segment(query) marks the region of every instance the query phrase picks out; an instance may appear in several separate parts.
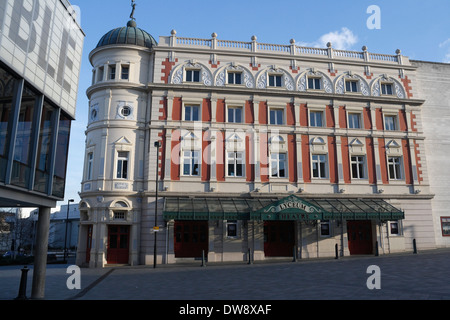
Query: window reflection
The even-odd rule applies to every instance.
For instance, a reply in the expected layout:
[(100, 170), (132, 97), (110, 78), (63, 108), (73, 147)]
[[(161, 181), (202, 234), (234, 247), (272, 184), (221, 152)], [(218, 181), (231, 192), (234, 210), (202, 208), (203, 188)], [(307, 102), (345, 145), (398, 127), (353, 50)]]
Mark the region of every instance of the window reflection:
[(30, 180), (31, 158), (32, 154), (31, 149), (32, 145), (33, 119), (38, 96), (31, 88), (26, 85), (23, 90), (20, 109), (16, 140), (15, 141), (13, 166), (11, 180), (11, 184), (25, 188), (27, 188)]

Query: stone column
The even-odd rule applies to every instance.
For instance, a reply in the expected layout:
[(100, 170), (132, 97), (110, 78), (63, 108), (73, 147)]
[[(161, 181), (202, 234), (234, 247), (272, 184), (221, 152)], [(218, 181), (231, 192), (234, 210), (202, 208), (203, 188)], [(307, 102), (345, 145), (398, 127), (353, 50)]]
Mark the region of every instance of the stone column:
[(51, 208), (47, 207), (39, 207), (39, 213), (37, 227), (36, 243), (34, 257), (34, 266), (33, 275), (32, 290), (31, 299), (44, 299), (45, 293), (45, 282), (47, 261), (48, 243), (50, 220), (50, 216)]

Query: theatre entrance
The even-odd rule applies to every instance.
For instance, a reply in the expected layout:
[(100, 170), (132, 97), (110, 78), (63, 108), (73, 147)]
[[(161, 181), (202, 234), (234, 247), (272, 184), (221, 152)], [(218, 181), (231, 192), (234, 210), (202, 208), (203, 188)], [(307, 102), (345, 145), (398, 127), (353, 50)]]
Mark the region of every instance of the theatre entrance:
[(208, 221), (175, 221), (174, 226), (174, 252), (176, 258), (198, 258), (202, 257), (202, 252), (204, 252), (206, 258), (208, 250)]
[(351, 255), (360, 254), (372, 254), (373, 250), (372, 225), (370, 220), (356, 220), (354, 221), (347, 221), (348, 240), (348, 244), (349, 250)]
[(108, 228), (108, 237), (107, 260), (107, 264), (129, 264), (129, 239), (130, 227), (127, 225), (110, 225)]
[(266, 257), (287, 257), (292, 256), (295, 244), (295, 226), (294, 221), (264, 221), (264, 252)]

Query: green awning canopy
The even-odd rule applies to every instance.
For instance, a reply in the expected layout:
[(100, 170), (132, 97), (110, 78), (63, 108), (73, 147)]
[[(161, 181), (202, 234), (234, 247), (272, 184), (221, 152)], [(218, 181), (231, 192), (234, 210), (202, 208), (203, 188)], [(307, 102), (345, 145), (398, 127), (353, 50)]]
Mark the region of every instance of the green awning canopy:
[(198, 198), (166, 197), (163, 213), (165, 220), (281, 220), (300, 221), (345, 219), (346, 220), (370, 220), (374, 219), (385, 220), (397, 220), (404, 219), (404, 212), (382, 199), (310, 199), (306, 200), (293, 195), (281, 199), (275, 198)]

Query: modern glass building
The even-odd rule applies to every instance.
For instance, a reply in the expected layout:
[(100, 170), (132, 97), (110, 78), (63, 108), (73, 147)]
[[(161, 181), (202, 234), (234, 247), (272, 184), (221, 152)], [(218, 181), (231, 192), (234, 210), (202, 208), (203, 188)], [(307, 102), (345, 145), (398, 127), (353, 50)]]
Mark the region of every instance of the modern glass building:
[(57, 202), (64, 199), (66, 173), (71, 121), (75, 119), (75, 111), (84, 35), (77, 21), (75, 10), (67, 0), (26, 1), (22, 0), (8, 0), (0, 2), (0, 207), (39, 207), (38, 238), (35, 256), (35, 271), (33, 277), (33, 298), (43, 298), (50, 208), (55, 207)]

